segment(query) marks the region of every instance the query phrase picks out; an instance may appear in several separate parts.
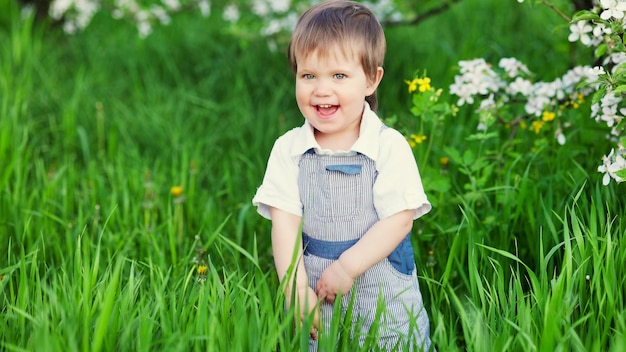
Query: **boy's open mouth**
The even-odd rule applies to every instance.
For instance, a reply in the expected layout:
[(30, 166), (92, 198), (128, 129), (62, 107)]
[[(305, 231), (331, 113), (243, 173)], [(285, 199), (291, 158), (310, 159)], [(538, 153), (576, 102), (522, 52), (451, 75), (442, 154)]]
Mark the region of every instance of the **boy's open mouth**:
[(319, 113), (323, 116), (328, 115), (330, 115), (334, 113), (338, 110), (338, 105), (322, 104), (316, 105), (317, 112)]

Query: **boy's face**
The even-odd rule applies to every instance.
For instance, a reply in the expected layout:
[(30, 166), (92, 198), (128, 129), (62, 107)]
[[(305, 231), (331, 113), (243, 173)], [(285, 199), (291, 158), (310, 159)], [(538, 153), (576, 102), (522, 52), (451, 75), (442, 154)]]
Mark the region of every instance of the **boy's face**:
[(339, 47), (334, 50), (328, 50), (329, 55), (319, 56), (317, 50), (304, 57), (295, 56), (297, 60), (296, 83), (296, 99), (300, 110), (306, 119), (315, 129), (316, 137), (321, 144), (321, 139), (331, 142), (330, 145), (335, 145), (340, 141), (348, 142), (347, 149), (355, 142), (358, 136), (365, 97), (374, 93), (382, 77), (383, 69), (378, 67), (377, 77), (371, 79), (367, 77), (359, 60), (353, 55), (345, 55)]

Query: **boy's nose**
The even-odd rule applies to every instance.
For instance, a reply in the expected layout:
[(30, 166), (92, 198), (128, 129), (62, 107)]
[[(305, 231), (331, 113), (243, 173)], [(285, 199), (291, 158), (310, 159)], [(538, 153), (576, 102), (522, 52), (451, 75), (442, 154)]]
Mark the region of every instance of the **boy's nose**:
[(320, 80), (316, 85), (314, 90), (314, 94), (322, 96), (329, 95), (332, 91), (331, 87), (329, 83), (323, 80)]

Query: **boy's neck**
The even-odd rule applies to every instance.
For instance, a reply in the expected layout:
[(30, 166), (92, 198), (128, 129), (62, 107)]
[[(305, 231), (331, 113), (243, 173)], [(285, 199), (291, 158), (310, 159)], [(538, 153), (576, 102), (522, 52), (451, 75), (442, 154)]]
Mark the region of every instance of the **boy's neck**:
[(333, 151), (347, 151), (351, 149), (354, 144), (359, 138), (360, 128), (358, 128), (353, 130), (347, 131), (339, 135), (335, 134), (329, 134), (321, 133), (317, 130), (314, 130), (314, 135), (317, 142), (321, 148)]

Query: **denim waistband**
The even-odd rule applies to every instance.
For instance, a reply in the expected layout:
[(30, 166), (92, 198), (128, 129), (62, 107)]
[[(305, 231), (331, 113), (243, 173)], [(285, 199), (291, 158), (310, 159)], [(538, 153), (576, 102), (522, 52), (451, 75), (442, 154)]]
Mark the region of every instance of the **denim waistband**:
[[(336, 260), (340, 257), (342, 253), (354, 245), (359, 239), (343, 241), (327, 241), (311, 238), (306, 233), (302, 233), (302, 240), (304, 255), (308, 254), (327, 259)], [(392, 266), (397, 270), (404, 274), (409, 275), (413, 272), (415, 266), (413, 249), (410, 239), (410, 232), (392, 252), (387, 258)]]
[(327, 241), (311, 238), (306, 233), (302, 233), (302, 241), (304, 254), (309, 254), (326, 259), (337, 260), (342, 253), (354, 245), (358, 240), (358, 239), (342, 241)]

